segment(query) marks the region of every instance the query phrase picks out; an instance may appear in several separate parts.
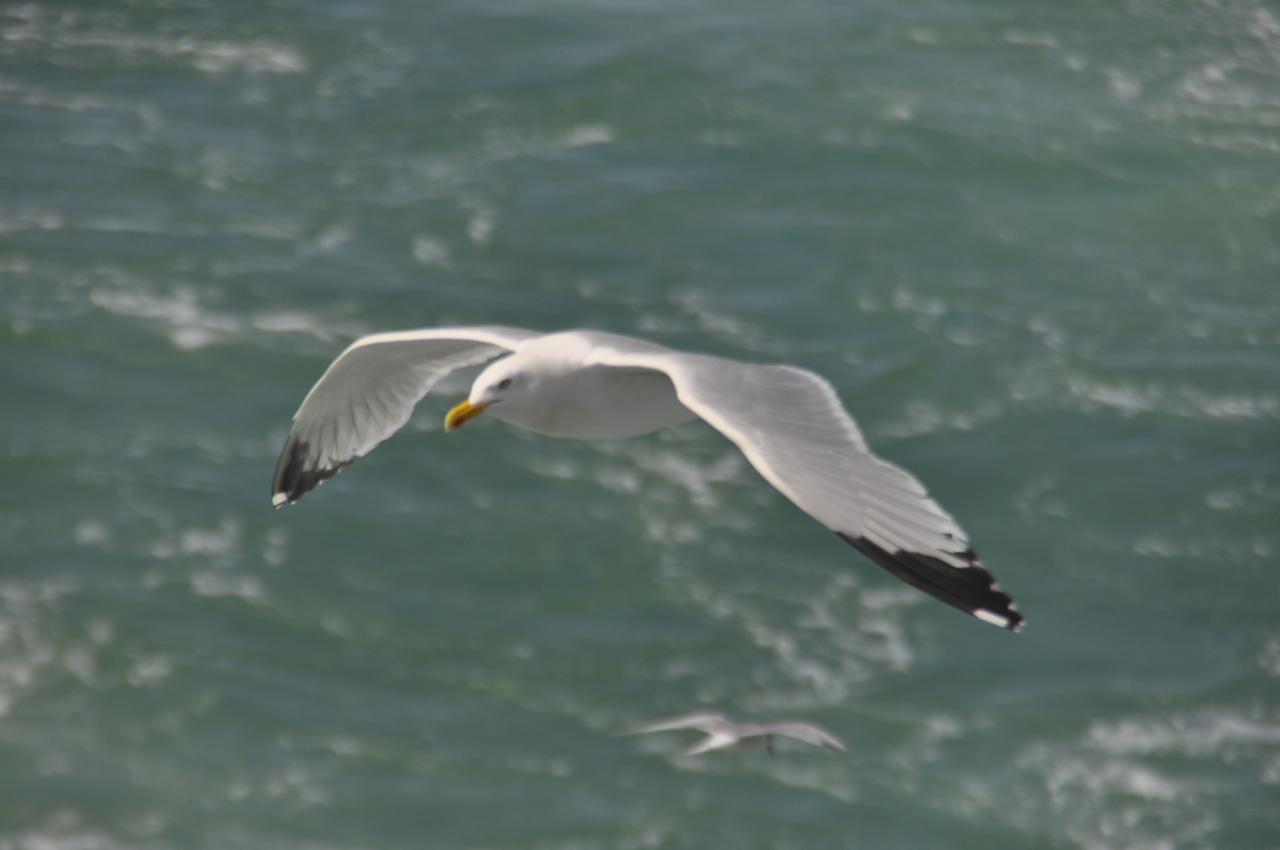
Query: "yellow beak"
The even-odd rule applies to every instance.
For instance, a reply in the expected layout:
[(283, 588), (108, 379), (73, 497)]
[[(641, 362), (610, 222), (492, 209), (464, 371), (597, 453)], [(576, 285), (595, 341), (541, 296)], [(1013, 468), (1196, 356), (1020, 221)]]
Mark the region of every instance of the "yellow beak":
[(489, 404), (482, 403), (473, 404), (469, 401), (464, 401), (451, 409), (447, 414), (444, 421), (446, 431), (451, 431), (483, 412)]

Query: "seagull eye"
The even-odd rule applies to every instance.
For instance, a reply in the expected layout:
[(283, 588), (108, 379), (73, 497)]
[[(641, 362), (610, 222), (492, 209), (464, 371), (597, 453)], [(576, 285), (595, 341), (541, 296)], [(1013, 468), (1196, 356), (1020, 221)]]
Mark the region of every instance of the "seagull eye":
[(512, 379), (508, 378), (505, 378), (497, 384), (497, 390), (505, 390), (510, 387), (512, 383)]

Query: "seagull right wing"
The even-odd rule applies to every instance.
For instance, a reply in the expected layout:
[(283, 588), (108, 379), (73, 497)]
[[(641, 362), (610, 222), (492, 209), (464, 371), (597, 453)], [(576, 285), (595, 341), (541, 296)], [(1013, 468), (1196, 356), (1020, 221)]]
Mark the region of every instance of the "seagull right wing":
[(836, 737), (824, 729), (813, 724), (801, 722), (780, 722), (760, 725), (767, 733), (791, 738), (813, 745), (841, 752), (847, 752), (845, 745)]
[(474, 326), (377, 333), (355, 341), (335, 359), (302, 402), (275, 469), (272, 484), (272, 504), (278, 507), (295, 501), (399, 430), (409, 419), (414, 407), (444, 375), (458, 368), (479, 364), (516, 349), (524, 342), (541, 334), (523, 329), (499, 326)]

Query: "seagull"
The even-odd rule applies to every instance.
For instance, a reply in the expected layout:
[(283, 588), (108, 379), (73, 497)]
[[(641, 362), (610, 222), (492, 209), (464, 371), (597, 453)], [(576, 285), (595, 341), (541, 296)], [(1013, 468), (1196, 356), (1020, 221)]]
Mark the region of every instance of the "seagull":
[(878, 565), (914, 587), (989, 624), (1016, 632), (1024, 619), (973, 550), (961, 528), (912, 474), (874, 454), (830, 383), (813, 372), (790, 365), (764, 365), (672, 349), (641, 339), (601, 331), (573, 330), (546, 334), (507, 326), (463, 326), (376, 333), (356, 340), (331, 363), (298, 408), (272, 478), (272, 505), (291, 504), (405, 426), (415, 406), (442, 377), (459, 368), (489, 363), (477, 376), (466, 399), (449, 410), (443, 423), (449, 432), (481, 414), (547, 435), (591, 440), (629, 438), (699, 418), (733, 442), (762, 477), (797, 506)]
[(694, 755), (716, 750), (753, 748), (763, 745), (770, 756), (774, 755), (773, 736), (789, 737), (811, 745), (841, 752), (847, 752), (845, 745), (833, 735), (820, 727), (809, 723), (792, 721), (767, 723), (734, 722), (717, 713), (693, 713), (647, 724), (631, 730), (625, 734), (639, 734), (695, 728), (708, 736), (681, 754)]

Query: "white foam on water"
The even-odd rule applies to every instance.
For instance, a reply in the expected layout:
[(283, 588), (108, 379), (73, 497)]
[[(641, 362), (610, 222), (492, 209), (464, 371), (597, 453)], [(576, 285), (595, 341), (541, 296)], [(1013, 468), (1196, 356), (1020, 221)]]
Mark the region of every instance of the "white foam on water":
[(261, 549), (261, 556), (264, 562), (272, 566), (280, 566), (288, 560), (288, 554), (289, 532), (283, 528), (272, 528), (267, 533)]
[(76, 542), (80, 545), (93, 548), (104, 548), (111, 540), (113, 535), (110, 528), (103, 521), (92, 519), (82, 519), (74, 526), (73, 535)]
[(1117, 68), (1109, 68), (1105, 73), (1107, 82), (1112, 95), (1121, 102), (1129, 102), (1137, 99), (1142, 93), (1142, 84), (1138, 79)]
[(346, 223), (335, 223), (322, 230), (306, 243), (303, 250), (303, 254), (332, 254), (339, 248), (351, 240), (355, 234), (354, 228)]
[(1271, 418), (1280, 418), (1280, 396), (1271, 394), (1248, 395), (1214, 395), (1198, 390), (1186, 390), (1186, 401), (1192, 408), (1210, 419), (1241, 420)]
[(1139, 555), (1166, 558), (1175, 557), (1181, 554), (1179, 546), (1164, 536), (1153, 534), (1148, 534), (1139, 537), (1134, 541), (1131, 548), (1134, 553)]
[(238, 552), (241, 544), (241, 524), (238, 519), (228, 516), (221, 519), (219, 525), (209, 528), (194, 527), (183, 529), (180, 533), (178, 543), (178, 551), (184, 555), (223, 556)]
[(1211, 491), (1205, 495), (1205, 505), (1215, 511), (1231, 512), (1237, 510), (1246, 504), (1247, 500), (1244, 494), (1238, 490), (1230, 488), (1222, 488)]
[(632, 468), (608, 466), (600, 466), (594, 478), (599, 485), (612, 492), (629, 496), (639, 493), (643, 484), (643, 478), (639, 471)]
[(1250, 14), (1241, 7), (1220, 10), (1225, 19), (1222, 26), (1233, 33), (1229, 46), (1210, 55), (1172, 55), (1184, 60), (1179, 67), (1166, 62), (1167, 73), (1178, 78), (1171, 94), (1147, 107), (1146, 113), (1153, 121), (1170, 127), (1177, 137), (1192, 145), (1243, 154), (1273, 153), (1280, 150), (1280, 140), (1265, 130), (1280, 127), (1280, 96), (1276, 95), (1277, 62), (1280, 58), (1280, 45), (1270, 29), (1276, 19), (1261, 5)]
[(474, 244), (482, 246), (489, 243), (497, 222), (497, 212), (493, 206), (485, 202), (465, 196), (460, 199), (464, 207), (470, 213), (467, 224), (467, 231), (468, 237)]
[(1277, 754), (1270, 758), (1264, 766), (1259, 776), (1260, 781), (1264, 784), (1269, 785), (1280, 785), (1280, 754)]
[(1212, 62), (1201, 65), (1187, 72), (1179, 84), (1179, 93), (1195, 103), (1223, 107), (1230, 107), (1255, 110), (1261, 107), (1280, 106), (1280, 98), (1264, 94), (1243, 83), (1238, 82), (1233, 78), (1240, 67), (1235, 61), (1227, 60), (1220, 62)]
[(1271, 556), (1274, 546), (1270, 540), (1261, 536), (1234, 536), (1226, 537), (1210, 536), (1191, 539), (1175, 539), (1166, 534), (1150, 533), (1137, 536), (1128, 547), (1131, 552), (1142, 557), (1199, 559), (1211, 557), (1218, 559), (1228, 557), (1237, 559), (1266, 558)]
[[(5, 716), (27, 693), (37, 691), (48, 677), (56, 677), (61, 670), (67, 669), (60, 663), (69, 647), (56, 632), (50, 611), (60, 605), (62, 598), (77, 589), (63, 579), (29, 582), (11, 581), (0, 583), (0, 717)], [(83, 658), (79, 658), (72, 664), (84, 670)]]
[(908, 587), (858, 593), (851, 573), (838, 572), (816, 594), (797, 593), (794, 600), (779, 601), (744, 588), (698, 577), (696, 567), (666, 558), (658, 571), (659, 582), (672, 598), (686, 605), (692, 603), (716, 621), (733, 624), (757, 647), (774, 657), (749, 683), (736, 676), (725, 679), (710, 674), (700, 682), (700, 700), (716, 703), (730, 694), (756, 713), (792, 712), (844, 704), (860, 687), (884, 672), (907, 670), (915, 663), (915, 653), (906, 636), (903, 612), (919, 603), (918, 593)]
[(1263, 712), (1224, 707), (1183, 712), (1164, 711), (1096, 721), (1079, 733), (1046, 734), (1022, 747), (1005, 770), (957, 778), (954, 785), (965, 790), (954, 799), (940, 802), (944, 806), (958, 805), (973, 818), (996, 818), (1024, 829), (1032, 836), (1053, 837), (1085, 850), (1108, 850), (1112, 848), (1197, 847), (1221, 846), (1215, 838), (1242, 792), (1267, 779), (1273, 766), (1280, 763), (1280, 722)]
[(559, 144), (564, 147), (579, 147), (612, 143), (616, 138), (616, 133), (610, 126), (599, 124), (575, 126), (559, 138)]
[(198, 596), (211, 597), (234, 597), (255, 605), (263, 606), (269, 604), (270, 600), (263, 583), (253, 575), (235, 574), (222, 570), (196, 570), (189, 574), (188, 579), (189, 586)]
[(302, 239), (304, 234), (303, 224), (294, 217), (278, 216), (258, 216), (239, 218), (221, 225), (221, 232), (239, 236), (246, 236), (267, 241), (296, 242)]
[(807, 601), (807, 613), (797, 624), (814, 629), (841, 655), (847, 654), (860, 660), (864, 666), (898, 672), (904, 671), (913, 666), (917, 656), (907, 636), (904, 613), (924, 600), (913, 588), (889, 584), (861, 587), (852, 572), (835, 572), (822, 591)]
[(300, 310), (269, 310), (251, 314), (245, 323), (244, 331), (234, 341), (254, 341), (254, 331), (268, 334), (297, 335), (306, 336), (334, 346), (331, 351), (319, 350), (320, 357), (327, 353), (335, 357), (348, 343), (369, 332), (364, 323), (341, 316), (320, 315)]
[(1106, 753), (1124, 756), (1143, 756), (1176, 754), (1192, 757), (1218, 757), (1230, 754), (1258, 754), (1272, 747), (1280, 753), (1280, 719), (1244, 716), (1232, 710), (1207, 710), (1189, 714), (1177, 714), (1166, 717), (1129, 719), (1091, 724), (1086, 734), (1089, 742)]
[(1126, 384), (1108, 383), (1077, 377), (1070, 377), (1067, 383), (1068, 388), (1075, 397), (1090, 404), (1095, 408), (1100, 407), (1116, 411), (1126, 416), (1132, 416), (1154, 410), (1161, 391), (1157, 388), (1142, 387)]
[(353, 735), (338, 734), (331, 737), (325, 742), (326, 748), (335, 755), (346, 758), (371, 755), (372, 750), (364, 741)]
[(1203, 845), (1183, 843), (1202, 839), (1216, 825), (1211, 815), (1188, 811), (1181, 787), (1163, 774), (1141, 766), (1115, 762), (1098, 765), (1075, 757), (1068, 752), (1047, 749), (1021, 756), (1016, 771), (999, 779), (977, 775), (960, 780), (964, 790), (943, 804), (974, 820), (994, 819), (1014, 826), (1031, 837), (1031, 844), (1052, 840), (1082, 850), (1148, 850)]
[(1063, 757), (1047, 770), (1046, 781), (1051, 801), (1056, 809), (1065, 810), (1074, 807), (1082, 798), (1090, 801), (1089, 806), (1097, 806), (1096, 797), (1131, 797), (1149, 803), (1171, 803), (1185, 799), (1187, 792), (1174, 780), (1149, 767), (1123, 760), (1110, 760), (1099, 763), (1086, 759)]
[(978, 399), (969, 409), (955, 410), (942, 408), (936, 402), (924, 399), (913, 399), (906, 402), (904, 413), (876, 427), (876, 435), (895, 438), (907, 438), (952, 431), (969, 431), (979, 427), (986, 422), (997, 419), (1004, 414), (1004, 408), (996, 399)]
[[(111, 130), (94, 131), (92, 121), (80, 123), (80, 131), (62, 140), (67, 144), (78, 146), (108, 146), (131, 155), (141, 153), (164, 127), (162, 113), (153, 105), (115, 97), (77, 91), (66, 93), (33, 85), (29, 82), (18, 84), (0, 80), (0, 99), (43, 110), (55, 110), (76, 113), (102, 113), (110, 119)], [(151, 232), (149, 226), (156, 221), (149, 219), (135, 220), (106, 216), (100, 229), (111, 230), (110, 222), (120, 222), (122, 231)], [(85, 222), (81, 225), (95, 230), (95, 223)], [(130, 126), (120, 127), (122, 115)]]
[(254, 74), (298, 74), (307, 70), (308, 65), (301, 51), (289, 45), (266, 40), (232, 41), (202, 39), (190, 36), (175, 37), (110, 31), (106, 29), (78, 30), (65, 28), (49, 41), (58, 49), (79, 49), (92, 48), (110, 50), (136, 57), (154, 57), (184, 61), (203, 73), (217, 75), (235, 72)]
[(65, 216), (58, 211), (29, 208), (25, 208), (9, 214), (5, 217), (0, 219), (0, 236), (25, 231), (55, 231), (63, 229), (66, 224)]
[(901, 123), (908, 122), (914, 119), (919, 109), (919, 102), (916, 96), (904, 96), (890, 101), (878, 113), (881, 120), (891, 123)]
[(305, 72), (308, 66), (300, 51), (289, 46), (263, 41), (245, 43), (223, 42), (193, 42), (189, 39), (184, 39), (176, 45), (175, 53), (179, 55), (190, 55), (196, 68), (207, 73), (219, 74), (235, 71), (246, 71), (252, 73), (293, 74)]
[[(610, 479), (626, 487), (644, 484), (645, 500), (651, 505), (671, 502), (671, 494), (659, 485), (676, 486), (679, 496), (699, 509), (709, 524), (741, 527), (747, 520), (742, 511), (728, 508), (723, 501), (722, 492), (747, 483), (749, 465), (739, 451), (725, 440), (723, 449), (710, 455), (702, 445), (693, 444), (686, 435), (672, 435), (670, 439), (659, 442), (639, 440), (601, 442), (594, 445), (599, 453), (612, 460), (604, 462), (603, 467), (615, 470)], [(760, 480), (760, 487), (769, 486)]]
[(254, 329), (269, 333), (303, 333), (326, 337), (330, 336), (323, 331), (323, 325), (317, 322), (315, 317), (300, 311), (270, 311), (255, 315), (250, 321)]
[[(256, 605), (268, 604), (269, 596), (262, 581), (251, 572), (244, 572), (246, 543), (241, 521), (230, 515), (221, 518), (216, 525), (176, 527), (169, 521), (162, 522), (159, 530), (152, 533), (145, 550), (150, 557), (163, 561), (175, 561), (188, 569), (182, 576), (191, 591), (199, 596), (218, 597), (225, 596), (238, 598)], [(263, 552), (282, 551), (285, 539), (269, 532)], [(172, 568), (166, 568), (168, 572), (147, 577), (144, 581), (164, 583), (163, 575), (172, 575)], [(249, 564), (258, 563), (249, 558)]]
[(1050, 473), (1041, 473), (1036, 475), (1019, 488), (1015, 495), (1013, 504), (1019, 515), (1028, 520), (1046, 517), (1061, 519), (1070, 518), (1071, 512), (1068, 501), (1060, 495), (1061, 482), (1058, 476)]
[(1263, 392), (1252, 395), (1222, 394), (1184, 385), (1167, 386), (1155, 383), (1141, 383), (1091, 378), (1080, 375), (1067, 376), (1066, 384), (1071, 396), (1083, 402), (1085, 411), (1110, 410), (1127, 417), (1150, 413), (1159, 413), (1185, 418), (1229, 421), (1280, 418), (1280, 394)]
[[(326, 805), (332, 801), (333, 793), (330, 787), (332, 778), (329, 773), (336, 768), (330, 763), (326, 763), (326, 769), (306, 766), (299, 760), (292, 760), (279, 766), (272, 766), (258, 773), (234, 775), (226, 782), (222, 790), (222, 798), (228, 803), (240, 803), (247, 800), (270, 801), (277, 805), (284, 804), (303, 809)], [(318, 764), (314, 761), (307, 764)]]
[(266, 600), (265, 588), (255, 576), (234, 572), (243, 557), (243, 536), (240, 521), (230, 516), (221, 519), (218, 525), (210, 527), (194, 526), (162, 532), (151, 542), (150, 551), (153, 556), (165, 560), (178, 560), (195, 566), (186, 577), (192, 590), (201, 596), (235, 596), (258, 604)]
[(889, 301), (895, 311), (916, 316), (931, 322), (944, 316), (947, 311), (947, 304), (940, 298), (920, 294), (910, 287), (900, 285), (894, 287), (891, 292)]
[[(724, 340), (747, 352), (762, 352), (771, 350), (770, 335), (763, 326), (730, 313), (722, 304), (717, 304), (704, 293), (697, 290), (680, 290), (669, 295), (669, 301), (682, 312), (693, 319), (698, 329), (714, 337)], [(662, 331), (662, 327), (652, 327), (650, 331)]]
[(411, 251), (415, 259), (424, 266), (437, 267), (448, 267), (451, 262), (451, 252), (445, 243), (436, 237), (425, 234), (421, 234), (414, 237), (411, 247)]
[(1005, 43), (1017, 46), (1037, 47), (1053, 51), (1059, 50), (1061, 45), (1058, 38), (1051, 33), (1034, 32), (1018, 30), (1006, 30), (1004, 34)]
[(520, 133), (504, 127), (490, 129), (476, 156), (480, 163), (489, 163), (542, 156), (559, 151), (614, 143), (617, 137), (615, 129), (605, 124), (584, 124), (575, 126), (554, 135)]
[(1280, 678), (1280, 634), (1272, 637), (1267, 638), (1258, 653), (1257, 660), (1260, 667), (1269, 675)]
[(126, 677), (130, 685), (140, 688), (148, 687), (169, 678), (174, 669), (174, 662), (169, 656), (162, 654), (146, 654), (133, 660)]
[(141, 288), (126, 289), (94, 288), (89, 293), (91, 303), (108, 312), (121, 317), (154, 321), (165, 327), (168, 337), (175, 347), (184, 351), (194, 351), (231, 339), (243, 329), (243, 322), (239, 317), (204, 306), (196, 290), (190, 287), (178, 286), (168, 294), (155, 294)]
[(938, 30), (924, 26), (913, 26), (908, 30), (907, 35), (908, 39), (913, 43), (921, 45), (936, 45), (942, 42), (942, 38)]
[(267, 310), (244, 315), (213, 307), (208, 302), (217, 296), (207, 296), (194, 287), (180, 284), (165, 292), (157, 292), (145, 285), (132, 281), (123, 281), (115, 286), (95, 286), (89, 292), (90, 303), (114, 316), (129, 320), (142, 320), (156, 324), (176, 349), (186, 352), (196, 352), (213, 346), (242, 343), (253, 340), (258, 333), (304, 335), (329, 343), (359, 336), (363, 330), (352, 321), (319, 316), (300, 310)]
[(49, 826), (19, 832), (15, 835), (13, 844), (0, 844), (3, 850), (87, 850), (135, 850), (137, 844), (135, 838), (122, 842), (107, 832), (71, 826), (64, 828)]
[(720, 459), (709, 464), (700, 464), (692, 462), (678, 451), (644, 452), (640, 461), (641, 466), (648, 472), (656, 474), (679, 486), (693, 504), (705, 511), (721, 510), (722, 504), (716, 485), (737, 479), (746, 466), (737, 450), (731, 449), (722, 454)]
[(581, 466), (573, 460), (565, 457), (558, 457), (547, 454), (527, 457), (520, 461), (522, 466), (539, 475), (557, 480), (568, 481), (579, 480), (582, 476)]

